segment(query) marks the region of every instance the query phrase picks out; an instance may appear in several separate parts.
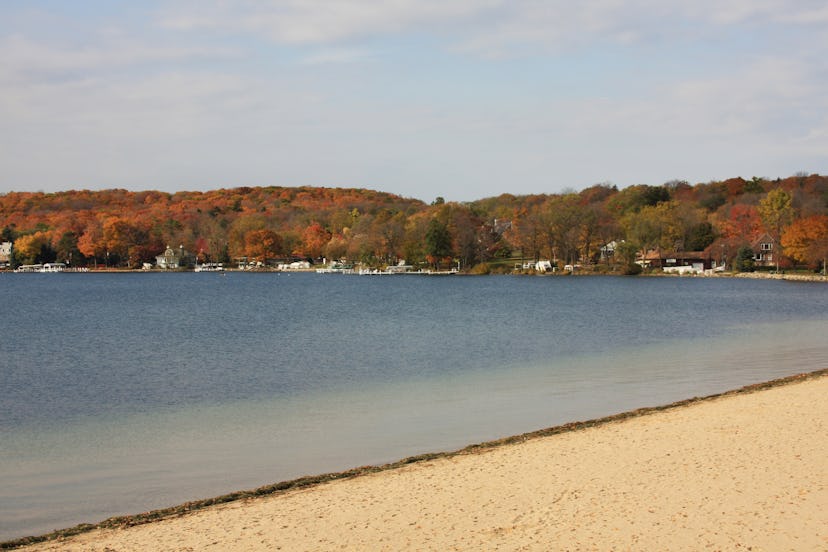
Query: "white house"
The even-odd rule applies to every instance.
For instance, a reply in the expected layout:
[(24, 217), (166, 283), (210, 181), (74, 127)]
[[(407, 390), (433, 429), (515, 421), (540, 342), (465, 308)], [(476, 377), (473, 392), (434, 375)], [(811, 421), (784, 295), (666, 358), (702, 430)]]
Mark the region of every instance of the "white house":
[(4, 268), (11, 262), (12, 248), (13, 247), (12, 242), (2, 242), (0, 245), (0, 268)]
[(535, 266), (535, 270), (539, 272), (544, 273), (548, 271), (554, 271), (554, 268), (550, 260), (539, 260)]
[(182, 245), (180, 246), (178, 251), (173, 250), (168, 244), (167, 248), (163, 254), (156, 256), (156, 263), (160, 269), (177, 269), (186, 264), (186, 257), (187, 255)]

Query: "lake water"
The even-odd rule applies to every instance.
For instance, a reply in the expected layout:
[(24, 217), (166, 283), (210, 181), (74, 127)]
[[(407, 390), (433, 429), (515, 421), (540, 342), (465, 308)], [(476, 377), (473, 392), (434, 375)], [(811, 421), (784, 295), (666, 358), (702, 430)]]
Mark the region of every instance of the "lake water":
[(653, 406), (828, 366), (828, 286), (819, 283), (699, 278), (359, 276), (263, 273), (156, 273), (148, 274), (0, 274), (0, 534), (0, 541), (118, 515), (143, 511), (301, 476), (384, 462), (646, 406)]

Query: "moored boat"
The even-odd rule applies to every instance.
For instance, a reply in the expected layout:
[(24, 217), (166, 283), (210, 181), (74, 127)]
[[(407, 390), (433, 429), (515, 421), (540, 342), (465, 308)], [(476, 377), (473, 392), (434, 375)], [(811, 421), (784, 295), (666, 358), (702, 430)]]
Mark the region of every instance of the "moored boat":
[(216, 272), (225, 271), (223, 263), (205, 263), (200, 265), (196, 265), (194, 269), (195, 272)]

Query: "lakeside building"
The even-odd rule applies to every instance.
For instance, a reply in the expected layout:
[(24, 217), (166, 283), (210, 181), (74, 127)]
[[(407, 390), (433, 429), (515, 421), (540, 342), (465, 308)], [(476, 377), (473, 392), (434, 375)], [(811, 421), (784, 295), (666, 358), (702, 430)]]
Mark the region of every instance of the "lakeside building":
[(606, 262), (613, 258), (616, 250), (620, 244), (625, 242), (625, 240), (621, 240), (620, 241), (613, 240), (600, 248), (600, 260)]
[(156, 263), (158, 267), (165, 270), (170, 269), (176, 269), (192, 265), (193, 263), (193, 256), (183, 248), (181, 244), (177, 252), (168, 245), (163, 254), (156, 256)]
[(757, 267), (767, 267), (774, 266), (774, 239), (769, 234), (765, 233), (750, 245), (754, 252), (754, 262)]
[(0, 269), (7, 268), (11, 262), (13, 245), (12, 242), (2, 242), (0, 245)]
[(643, 266), (651, 268), (674, 269), (681, 267), (690, 267), (694, 270), (699, 272), (712, 269), (715, 266), (713, 260), (709, 253), (702, 251), (662, 251), (658, 249), (651, 250), (641, 259), (637, 262)]

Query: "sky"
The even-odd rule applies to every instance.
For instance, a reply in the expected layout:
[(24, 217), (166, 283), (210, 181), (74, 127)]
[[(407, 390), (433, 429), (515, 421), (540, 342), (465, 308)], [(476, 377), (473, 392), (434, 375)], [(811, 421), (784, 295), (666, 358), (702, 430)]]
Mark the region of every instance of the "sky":
[(123, 188), (131, 190), (206, 190), (244, 186), (311, 186), (368, 188), (425, 200), (469, 201), (501, 194), (557, 193), (602, 183), (659, 185), (675, 179), (696, 183), (741, 176), (773, 178), (828, 170), (828, 4), (823, 0), (583, 0), (143, 0), (1, 0), (0, 5), (0, 192)]

